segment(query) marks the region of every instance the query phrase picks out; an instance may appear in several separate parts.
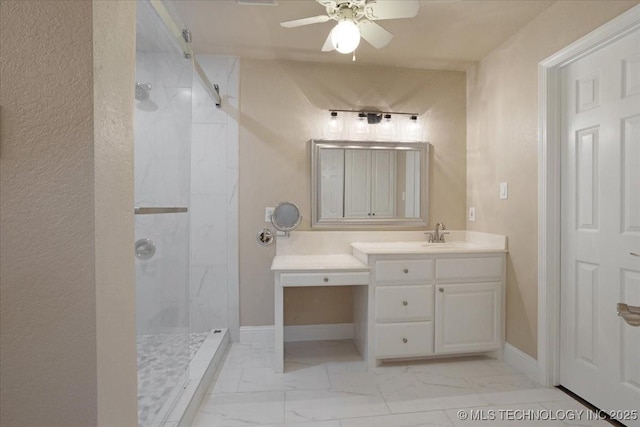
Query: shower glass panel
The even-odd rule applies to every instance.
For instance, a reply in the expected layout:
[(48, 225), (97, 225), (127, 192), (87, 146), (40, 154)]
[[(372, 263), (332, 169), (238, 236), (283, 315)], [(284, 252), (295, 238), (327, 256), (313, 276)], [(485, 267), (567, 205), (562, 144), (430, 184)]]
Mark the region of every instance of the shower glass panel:
[(189, 334), (189, 264), (190, 258), (189, 227), (190, 161), (192, 86), (192, 61), (186, 58), (175, 39), (148, 1), (137, 1), (137, 41), (136, 64), (135, 111), (135, 211), (136, 297), (137, 346), (138, 354), (138, 402), (139, 426), (161, 426), (187, 380), (190, 357)]

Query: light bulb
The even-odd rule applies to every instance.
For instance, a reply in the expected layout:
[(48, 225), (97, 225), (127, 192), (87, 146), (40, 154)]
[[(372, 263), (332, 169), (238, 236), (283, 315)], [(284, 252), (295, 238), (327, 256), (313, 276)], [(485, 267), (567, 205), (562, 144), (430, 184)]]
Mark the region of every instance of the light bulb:
[(350, 20), (343, 20), (338, 23), (331, 32), (331, 42), (334, 48), (340, 53), (347, 54), (353, 52), (358, 47), (360, 40), (360, 31), (356, 23)]

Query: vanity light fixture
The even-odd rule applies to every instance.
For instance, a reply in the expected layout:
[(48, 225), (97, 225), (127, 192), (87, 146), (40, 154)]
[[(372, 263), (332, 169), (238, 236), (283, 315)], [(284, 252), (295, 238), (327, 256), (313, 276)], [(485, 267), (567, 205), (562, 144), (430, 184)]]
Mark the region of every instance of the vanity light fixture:
[(406, 141), (415, 141), (420, 139), (420, 127), (417, 115), (410, 115), (409, 120), (402, 125), (402, 139)]
[(383, 118), (385, 123), (391, 123), (392, 119), (392, 115), (401, 115), (410, 116), (411, 123), (417, 124), (418, 120), (418, 114), (414, 113), (394, 112), (375, 111), (367, 110), (340, 110), (336, 109), (334, 110), (329, 110), (331, 119), (335, 119), (338, 115), (338, 112), (353, 113), (358, 113), (358, 120), (363, 122), (366, 118), (367, 124), (377, 124), (383, 122)]
[(381, 122), (382, 118), (382, 113), (367, 113), (367, 120), (368, 124), (376, 124)]

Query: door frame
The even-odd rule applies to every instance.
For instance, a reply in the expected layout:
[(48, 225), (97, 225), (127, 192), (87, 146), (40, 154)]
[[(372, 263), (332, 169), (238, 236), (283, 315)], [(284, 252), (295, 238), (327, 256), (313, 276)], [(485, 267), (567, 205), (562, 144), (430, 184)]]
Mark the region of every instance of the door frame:
[(595, 30), (540, 62), (538, 68), (538, 115), (539, 119), (538, 136), (538, 358), (539, 382), (546, 386), (558, 385), (560, 381), (560, 288), (561, 278), (560, 241), (561, 219), (561, 161), (560, 76), (560, 68), (577, 60), (614, 42), (640, 28), (640, 5), (636, 5)]

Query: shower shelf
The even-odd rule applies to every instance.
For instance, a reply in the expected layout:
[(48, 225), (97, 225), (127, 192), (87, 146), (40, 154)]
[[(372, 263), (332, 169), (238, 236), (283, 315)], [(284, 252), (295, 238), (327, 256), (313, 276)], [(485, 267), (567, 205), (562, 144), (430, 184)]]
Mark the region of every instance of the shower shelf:
[(156, 214), (184, 213), (189, 211), (187, 207), (135, 207), (133, 212), (137, 215)]

